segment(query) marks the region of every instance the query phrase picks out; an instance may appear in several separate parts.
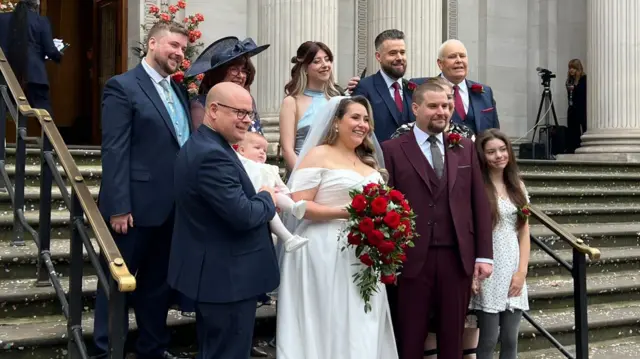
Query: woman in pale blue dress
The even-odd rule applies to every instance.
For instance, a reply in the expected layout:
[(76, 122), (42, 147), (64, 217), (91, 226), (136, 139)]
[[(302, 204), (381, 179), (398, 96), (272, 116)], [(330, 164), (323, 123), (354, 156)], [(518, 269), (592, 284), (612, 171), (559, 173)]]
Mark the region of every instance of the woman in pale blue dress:
[(312, 125), (315, 115), (327, 102), (329, 98), (340, 95), (341, 91), (335, 82), (332, 70), (333, 55), (330, 49), (323, 43), (319, 42), (307, 41), (300, 46), (291, 61), (294, 65), (291, 71), (291, 79), (284, 88), (286, 96), (281, 106), (279, 122), (280, 130), (280, 143), (287, 170), (291, 170), (295, 164), (300, 150)]

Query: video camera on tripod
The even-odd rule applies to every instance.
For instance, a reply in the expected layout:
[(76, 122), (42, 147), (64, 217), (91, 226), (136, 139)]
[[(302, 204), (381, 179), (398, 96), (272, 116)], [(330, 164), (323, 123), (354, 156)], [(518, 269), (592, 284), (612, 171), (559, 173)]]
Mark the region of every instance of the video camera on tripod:
[[(566, 127), (559, 125), (552, 97), (550, 85), (552, 79), (556, 78), (556, 74), (549, 70), (538, 66), (536, 70), (540, 76), (542, 81), (543, 90), (536, 118), (531, 144), (522, 144), (521, 146), (522, 158), (543, 159), (549, 160), (554, 159), (556, 154), (564, 152), (564, 140)], [(551, 124), (550, 115), (553, 115), (553, 124)], [(538, 143), (536, 143), (536, 135), (538, 135)], [(545, 138), (544, 142), (542, 141), (543, 133)], [(522, 151), (522, 150), (528, 147), (528, 151)]]
[(540, 76), (542, 80), (542, 84), (544, 88), (549, 88), (550, 86), (551, 79), (556, 78), (556, 74), (555, 74), (551, 71), (547, 69), (539, 67), (537, 67), (536, 70)]

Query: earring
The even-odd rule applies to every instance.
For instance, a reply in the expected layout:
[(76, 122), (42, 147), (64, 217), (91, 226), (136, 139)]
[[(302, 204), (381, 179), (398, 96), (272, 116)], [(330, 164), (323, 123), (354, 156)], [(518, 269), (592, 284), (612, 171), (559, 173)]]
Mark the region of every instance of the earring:
[(338, 126), (335, 127), (335, 132), (338, 133)]

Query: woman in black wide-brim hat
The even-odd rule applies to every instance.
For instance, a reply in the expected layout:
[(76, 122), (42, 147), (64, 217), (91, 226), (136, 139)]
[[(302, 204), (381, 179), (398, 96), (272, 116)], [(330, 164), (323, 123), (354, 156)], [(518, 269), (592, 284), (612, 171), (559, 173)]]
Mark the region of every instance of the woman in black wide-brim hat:
[[(206, 95), (212, 87), (221, 82), (233, 82), (243, 87), (249, 91), (255, 77), (256, 69), (249, 58), (267, 49), (270, 45), (257, 46), (251, 37), (241, 41), (236, 37), (226, 37), (216, 41), (207, 47), (194, 62), (185, 74), (185, 78), (204, 74), (197, 96), (191, 103), (191, 114), (194, 128), (199, 127), (203, 120), (206, 99)], [(249, 131), (262, 133), (259, 117), (257, 113)], [(253, 106), (255, 112), (256, 108), (254, 100)]]

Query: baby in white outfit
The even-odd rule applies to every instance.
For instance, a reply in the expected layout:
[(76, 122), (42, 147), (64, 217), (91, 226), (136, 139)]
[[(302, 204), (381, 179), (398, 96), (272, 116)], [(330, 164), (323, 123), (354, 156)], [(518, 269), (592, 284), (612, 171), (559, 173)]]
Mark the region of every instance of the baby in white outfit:
[[(289, 196), (290, 190), (282, 180), (279, 173), (279, 168), (265, 163), (268, 143), (266, 139), (258, 133), (248, 132), (243, 140), (237, 144), (237, 154), (257, 192), (261, 186), (267, 186), (280, 190), (276, 195), (276, 206), (283, 211), (289, 212), (298, 219), (302, 219), (306, 210), (306, 202), (302, 201), (294, 202)], [(293, 234), (286, 228), (277, 214), (270, 222), (270, 229), (283, 243), (286, 251), (291, 252), (307, 244), (308, 239)]]

